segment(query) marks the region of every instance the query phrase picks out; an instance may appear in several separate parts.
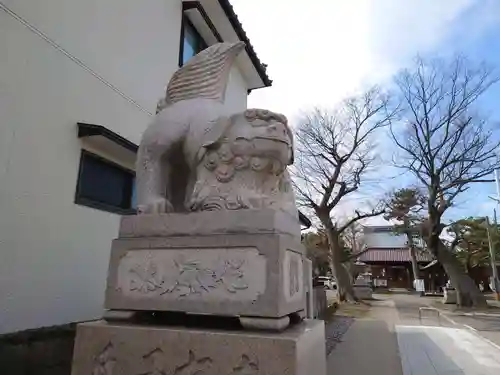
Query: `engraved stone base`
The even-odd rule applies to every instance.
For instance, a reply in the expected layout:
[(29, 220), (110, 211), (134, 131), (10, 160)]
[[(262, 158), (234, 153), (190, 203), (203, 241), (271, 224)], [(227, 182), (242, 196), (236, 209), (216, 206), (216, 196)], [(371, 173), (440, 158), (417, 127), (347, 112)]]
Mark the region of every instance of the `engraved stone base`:
[(189, 313), (274, 318), (280, 318), (305, 309), (305, 287), (303, 271), (303, 248), (299, 241), (288, 235), (268, 233), (270, 234), (226, 234), (173, 237), (150, 237), (117, 239), (113, 242), (106, 291), (105, 308), (113, 310), (165, 311), (180, 311)]
[(101, 322), (82, 323), (78, 325), (73, 364), (72, 375), (105, 374), (135, 375), (140, 374), (168, 374), (177, 375), (188, 374), (219, 375), (223, 374), (232, 375), (242, 374), (249, 375), (265, 374), (272, 375), (326, 375), (326, 367), (324, 322), (315, 320), (308, 320), (281, 333), (230, 332), (226, 331), (131, 325)]

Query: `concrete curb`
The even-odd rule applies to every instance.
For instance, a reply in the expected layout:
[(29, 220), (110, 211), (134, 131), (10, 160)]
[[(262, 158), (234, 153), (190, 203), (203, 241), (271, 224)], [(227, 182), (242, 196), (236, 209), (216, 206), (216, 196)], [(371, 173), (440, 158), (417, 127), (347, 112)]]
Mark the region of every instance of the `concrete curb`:
[(484, 337), (478, 333), (479, 331), (472, 327), (464, 324), (463, 326), (467, 328), (469, 330), (479, 338), (496, 348), (498, 350), (500, 350), (500, 346), (488, 339)]
[(492, 313), (491, 313), (474, 312), (470, 313), (456, 313), (456, 315), (461, 316), (487, 316), (496, 317), (500, 318), (500, 314)]
[(478, 330), (470, 326), (465, 324), (461, 324), (456, 322), (448, 316), (447, 315), (444, 310), (438, 309), (436, 308), (443, 317), (447, 320), (454, 325), (464, 327), (470, 331), (477, 337), (494, 347), (498, 350), (500, 350), (500, 346), (488, 339), (479, 334)]
[(426, 305), (433, 308), (434, 308), (444, 315), (461, 316), (467, 316), (471, 317), (476, 316), (487, 316), (500, 318), (500, 314), (494, 313), (474, 312), (456, 312), (443, 309), (440, 308), (433, 305)]

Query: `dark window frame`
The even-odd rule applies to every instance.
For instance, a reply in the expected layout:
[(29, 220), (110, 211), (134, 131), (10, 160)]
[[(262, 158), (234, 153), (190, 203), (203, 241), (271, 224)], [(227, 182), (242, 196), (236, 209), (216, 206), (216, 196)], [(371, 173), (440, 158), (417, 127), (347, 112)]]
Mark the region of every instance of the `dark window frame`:
[(190, 29), (197, 39), (202, 47), (197, 53), (204, 49), (208, 47), (208, 43), (204, 39), (193, 24), (185, 14), (183, 14), (182, 17), (180, 36), (180, 40), (179, 55), (178, 63), (179, 67), (183, 66), (185, 62), (183, 58), (184, 58), (184, 47), (185, 33), (186, 27)]
[[(135, 172), (103, 157), (99, 155), (82, 148), (80, 156), (78, 175), (76, 187), (74, 203), (80, 205), (112, 213), (124, 215), (129, 215), (136, 214), (136, 209), (132, 207), (132, 199), (135, 181)], [(86, 158), (91, 158), (116, 169), (129, 174), (132, 178), (132, 185), (130, 188), (130, 208), (124, 208), (91, 199), (82, 195), (82, 177), (84, 165)]]

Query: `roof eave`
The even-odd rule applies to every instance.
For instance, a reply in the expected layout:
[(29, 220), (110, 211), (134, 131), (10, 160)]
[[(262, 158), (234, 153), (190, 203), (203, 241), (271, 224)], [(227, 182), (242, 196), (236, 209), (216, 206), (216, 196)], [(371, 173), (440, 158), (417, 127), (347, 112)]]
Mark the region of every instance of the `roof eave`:
[(220, 5), (239, 39), (245, 43), (245, 48), (246, 52), (259, 76), (262, 81), (263, 87), (269, 87), (272, 85), (272, 81), (267, 74), (266, 69), (267, 66), (261, 62), (256, 53), (250, 41), (229, 0), (218, 0)]

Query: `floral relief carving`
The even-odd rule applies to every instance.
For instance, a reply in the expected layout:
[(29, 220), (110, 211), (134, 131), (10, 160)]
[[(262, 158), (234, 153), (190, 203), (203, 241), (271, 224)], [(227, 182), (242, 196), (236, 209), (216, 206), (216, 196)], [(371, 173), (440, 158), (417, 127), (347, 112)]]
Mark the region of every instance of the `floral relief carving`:
[(176, 375), (204, 375), (208, 370), (214, 361), (209, 357), (205, 357), (197, 358), (193, 351), (189, 350), (189, 356), (188, 361), (184, 364), (180, 366), (176, 367), (176, 368), (173, 374)]
[[(188, 350), (188, 357), (186, 361), (180, 365), (174, 366), (167, 359), (166, 353), (159, 347), (155, 348), (142, 355), (142, 367), (145, 369), (137, 373), (137, 375), (203, 375), (208, 373), (215, 361), (209, 356), (197, 356), (193, 350)], [(114, 366), (118, 362), (114, 352), (114, 346), (110, 341), (94, 359), (94, 366), (92, 371), (92, 375), (113, 375)], [(243, 354), (238, 362), (227, 375), (257, 375), (259, 372), (259, 366), (258, 361), (251, 359), (249, 355)]]
[(158, 265), (154, 261), (150, 253), (149, 252), (147, 259), (145, 263), (138, 263), (132, 266), (129, 272), (134, 275), (130, 282), (130, 290), (132, 291), (136, 290), (140, 292), (145, 293), (154, 292), (161, 288), (164, 283), (162, 276), (158, 273)]
[(149, 369), (149, 370), (138, 375), (168, 375), (163, 369), (162, 357), (164, 356), (164, 352), (159, 348), (156, 348), (151, 351), (144, 355), (143, 354), (143, 359)]
[(245, 276), (243, 267), (246, 261), (242, 259), (227, 259), (219, 258), (213, 267), (204, 266), (201, 261), (180, 256), (173, 260), (175, 277), (167, 278), (166, 272), (161, 271), (149, 253), (146, 262), (134, 264), (129, 270), (131, 277), (129, 286), (131, 291), (137, 291), (145, 294), (152, 293), (158, 293), (161, 295), (168, 293), (175, 293), (178, 297), (183, 297), (195, 294), (209, 293), (212, 289), (222, 289), (229, 293), (235, 293), (239, 290), (247, 289), (248, 285)]
[(113, 343), (109, 342), (98, 355), (95, 356), (94, 360), (94, 364), (92, 372), (92, 375), (113, 375), (113, 370), (116, 363), (116, 358), (114, 354), (114, 348)]
[(233, 368), (231, 375), (257, 375), (259, 371), (259, 367), (257, 362), (250, 360), (249, 356), (243, 354), (241, 358), (240, 362), (237, 366)]

